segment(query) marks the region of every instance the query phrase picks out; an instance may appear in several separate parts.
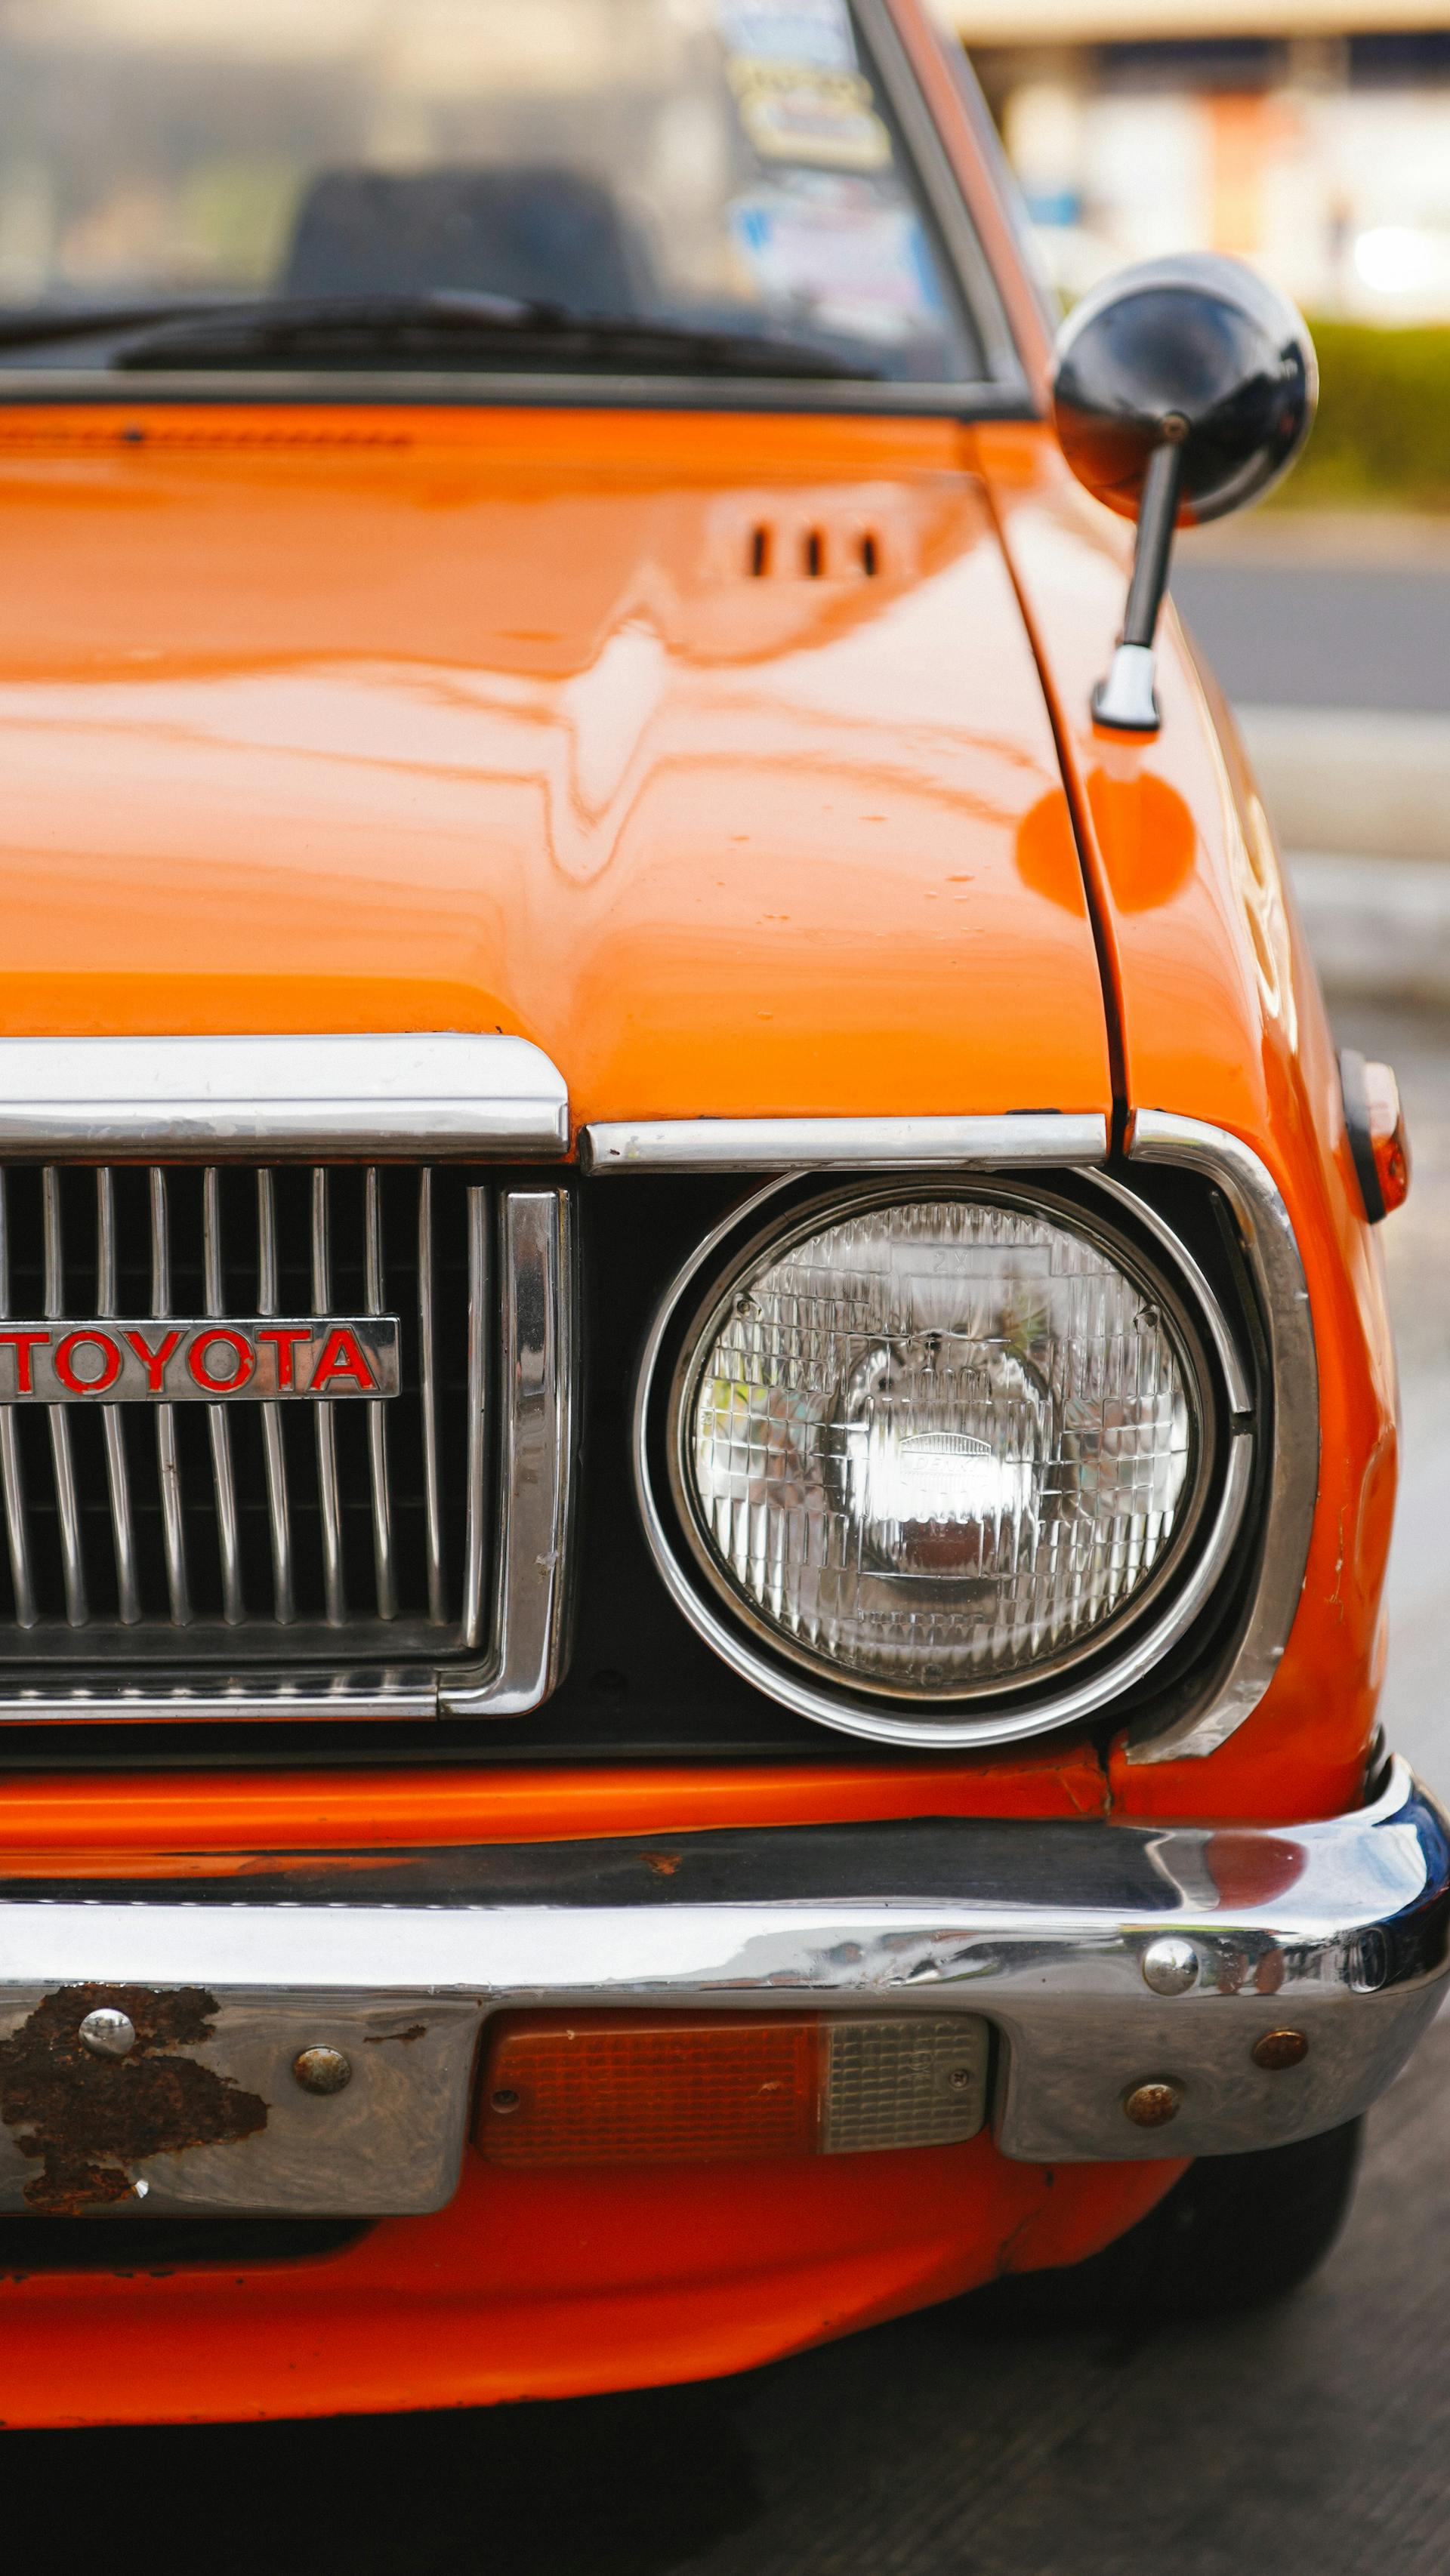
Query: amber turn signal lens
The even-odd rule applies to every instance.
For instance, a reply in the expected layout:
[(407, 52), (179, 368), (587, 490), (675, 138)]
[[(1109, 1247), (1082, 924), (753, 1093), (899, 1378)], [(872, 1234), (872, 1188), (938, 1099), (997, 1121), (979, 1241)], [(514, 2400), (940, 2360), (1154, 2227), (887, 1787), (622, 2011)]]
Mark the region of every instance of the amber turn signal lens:
[(1369, 1060), (1365, 1067), (1371, 1149), (1385, 1214), (1392, 1213), (1407, 1197), (1411, 1174), (1410, 1150), (1396, 1076), (1388, 1065)]
[(1397, 1209), (1407, 1197), (1411, 1174), (1410, 1152), (1396, 1078), (1390, 1067), (1345, 1048), (1339, 1058), (1347, 1135), (1365, 1214), (1372, 1225)]
[(757, 2160), (948, 2142), (972, 2136), (986, 2117), (987, 2026), (976, 2017), (843, 2019), (784, 2014), (543, 2014), (508, 2016), (495, 2026), (483, 2076), (474, 2142), (492, 2163), (521, 2166)]
[(651, 2161), (747, 2160), (808, 2154), (814, 2146), (820, 2090), (821, 2029), (818, 2019), (795, 2017), (728, 2018), (609, 2015), (580, 2019), (543, 2015), (501, 2026), (486, 2069), (477, 2136), (489, 2160), (507, 2164), (570, 2164)]

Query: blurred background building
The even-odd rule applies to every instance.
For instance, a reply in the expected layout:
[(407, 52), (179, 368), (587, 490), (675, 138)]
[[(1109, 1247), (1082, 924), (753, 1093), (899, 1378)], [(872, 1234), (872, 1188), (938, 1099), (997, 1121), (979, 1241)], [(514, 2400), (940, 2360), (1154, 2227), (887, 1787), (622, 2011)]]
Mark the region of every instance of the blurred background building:
[(1268, 0), (1049, 0), (939, 0), (940, 14), (965, 40), (1029, 200), (1052, 275), (1072, 295), (1124, 261), (1193, 245), (1251, 257), (1314, 314), (1378, 322), (1450, 321), (1450, 0)]

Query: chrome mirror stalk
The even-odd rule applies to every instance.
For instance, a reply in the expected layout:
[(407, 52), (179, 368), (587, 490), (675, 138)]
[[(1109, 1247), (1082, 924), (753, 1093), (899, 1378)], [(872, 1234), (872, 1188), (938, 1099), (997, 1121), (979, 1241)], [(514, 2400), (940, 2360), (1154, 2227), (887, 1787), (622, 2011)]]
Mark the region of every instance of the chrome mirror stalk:
[(1094, 721), (1117, 730), (1156, 731), (1161, 721), (1155, 693), (1155, 636), (1166, 588), (1182, 487), (1186, 421), (1176, 413), (1163, 420), (1161, 442), (1153, 451), (1144, 474), (1134, 561), (1122, 633), (1107, 675), (1093, 695)]

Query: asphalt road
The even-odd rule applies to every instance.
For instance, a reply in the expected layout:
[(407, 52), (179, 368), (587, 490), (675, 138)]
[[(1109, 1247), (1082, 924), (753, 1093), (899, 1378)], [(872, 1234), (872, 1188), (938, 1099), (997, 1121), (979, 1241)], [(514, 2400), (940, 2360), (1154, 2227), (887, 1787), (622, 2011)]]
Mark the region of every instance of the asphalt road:
[(1286, 706), (1357, 708), (1405, 713), (1450, 714), (1450, 564), (1437, 552), (1420, 568), (1401, 563), (1318, 564), (1276, 556), (1222, 559), (1194, 553), (1190, 544), (1173, 570), (1173, 597), (1230, 692), (1246, 703)]
[[(641, 2396), (460, 2415), (293, 2426), (9, 2437), (3, 2513), (10, 2545), (61, 2569), (107, 2563), (135, 2548), (153, 2576), (344, 2570), (355, 2576), (840, 2576), (1244, 2576), (1439, 2576), (1450, 2562), (1450, 2014), (1373, 2117), (1364, 2174), (1346, 2232), (1326, 2267), (1296, 2299), (1228, 2323), (1124, 2333), (1006, 2329), (965, 2300), (738, 2380)], [(1450, 1016), (1360, 1008), (1338, 1014), (1344, 1039), (1397, 1063), (1417, 1155), (1413, 1197), (1384, 1233), (1402, 1350), (1407, 1462), (1393, 1576), (1394, 1626), (1386, 1711), (1392, 1736), (1443, 1791), (1450, 1792), (1450, 1729), (1445, 1720), (1444, 1482), (1450, 1436)], [(1180, 596), (1237, 696), (1271, 702), (1450, 708), (1450, 570), (1389, 575), (1374, 566), (1322, 580), (1206, 563), (1180, 578)]]

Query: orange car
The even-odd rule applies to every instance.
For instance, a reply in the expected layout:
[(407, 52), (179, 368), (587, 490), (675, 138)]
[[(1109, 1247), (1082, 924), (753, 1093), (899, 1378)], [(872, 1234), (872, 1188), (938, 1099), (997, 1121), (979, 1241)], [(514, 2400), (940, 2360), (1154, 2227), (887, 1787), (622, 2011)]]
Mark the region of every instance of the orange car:
[(1334, 2234), (1358, 2130), (1441, 1998), (1450, 1889), (1445, 1817), (1376, 1739), (1396, 1395), (1374, 1223), (1403, 1196), (1407, 1163), (1389, 1076), (1335, 1055), (1263, 812), (1226, 711), (1162, 600), (1173, 527), (1244, 500), (1289, 462), (1313, 408), (1313, 355), (1293, 313), (1229, 263), (1160, 263), (1087, 301), (1055, 348), (977, 99), (913, 0), (187, 0), (55, 0), (0, 25), (0, 845), (0, 1558), (0, 2415), (9, 2425), (272, 2416), (556, 2395), (726, 2372), (1012, 2273), (1080, 2302), (1199, 2306), (1288, 2287)]

